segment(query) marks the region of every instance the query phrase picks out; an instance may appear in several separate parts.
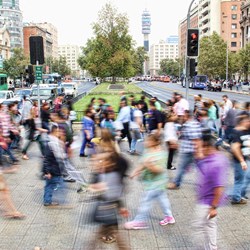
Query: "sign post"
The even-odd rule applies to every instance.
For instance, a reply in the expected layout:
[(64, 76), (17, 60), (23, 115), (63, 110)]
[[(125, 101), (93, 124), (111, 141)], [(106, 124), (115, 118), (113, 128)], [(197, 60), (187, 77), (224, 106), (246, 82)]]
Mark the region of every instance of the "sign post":
[(38, 64), (40, 63), (37, 61), (37, 65), (35, 67), (36, 80), (37, 84), (38, 100), (38, 104), (39, 116), (40, 118), (40, 107), (41, 109), (40, 104), (40, 88), (39, 84), (40, 86), (39, 82), (43, 80), (42, 79), (43, 66), (39, 66)]

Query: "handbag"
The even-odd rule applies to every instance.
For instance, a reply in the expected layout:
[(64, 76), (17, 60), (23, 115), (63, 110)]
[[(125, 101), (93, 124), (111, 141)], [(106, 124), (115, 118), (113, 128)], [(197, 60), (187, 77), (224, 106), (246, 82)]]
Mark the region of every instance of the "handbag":
[(100, 223), (104, 224), (109, 225), (117, 224), (117, 212), (118, 204), (115, 202), (105, 201), (101, 201), (100, 199), (97, 204), (95, 209), (94, 216), (94, 221)]

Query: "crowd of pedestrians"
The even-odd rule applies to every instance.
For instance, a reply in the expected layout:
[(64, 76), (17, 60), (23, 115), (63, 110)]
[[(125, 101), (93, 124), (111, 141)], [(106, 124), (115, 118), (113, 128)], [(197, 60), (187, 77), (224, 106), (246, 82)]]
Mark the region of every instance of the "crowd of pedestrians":
[[(23, 218), (23, 214), (16, 210), (11, 200), (6, 183), (2, 174), (17, 171), (20, 161), (15, 155), (20, 150), (22, 160), (30, 160), (29, 151), (31, 143), (35, 141), (39, 144), (42, 162), (41, 177), (45, 182), (43, 201), (44, 207), (53, 207), (67, 204), (65, 182), (79, 182), (79, 187), (76, 192), (81, 193), (85, 191), (94, 193), (98, 198), (93, 220), (100, 224), (100, 239), (105, 243), (117, 242), (120, 249), (129, 249), (128, 244), (120, 237), (118, 227), (118, 213), (125, 218), (129, 217), (129, 210), (123, 201), (128, 180), (124, 181), (126, 177), (134, 178), (138, 176), (144, 185), (144, 193), (139, 207), (135, 217), (124, 225), (127, 230), (148, 228), (148, 220), (150, 209), (154, 200), (158, 201), (162, 209), (162, 218), (159, 222), (160, 226), (178, 223), (174, 216), (175, 212), (171, 207), (171, 202), (166, 193), (166, 189), (172, 190), (180, 188), (189, 169), (194, 165), (197, 172), (197, 212), (194, 226), (197, 238), (196, 245), (202, 244), (205, 249), (217, 249), (216, 237), (217, 225), (217, 208), (229, 198), (232, 205), (243, 205), (247, 204), (250, 179), (250, 102), (240, 107), (238, 102), (231, 100), (225, 95), (218, 105), (212, 100), (204, 100), (200, 94), (194, 97), (195, 104), (192, 108), (188, 102), (181, 94), (174, 92), (171, 99), (167, 100), (164, 107), (156, 97), (148, 99), (143, 96), (137, 100), (133, 95), (127, 96), (121, 93), (118, 113), (102, 98), (93, 98), (87, 107), (82, 120), (81, 139), (81, 146), (78, 153), (79, 157), (86, 157), (86, 161), (90, 161), (92, 180), (86, 180), (82, 174), (77, 170), (71, 160), (73, 156), (72, 142), (74, 144), (71, 114), (72, 106), (69, 102), (63, 106), (61, 96), (56, 103), (56, 108), (52, 113), (47, 102), (43, 103), (40, 112), (35, 101), (32, 105), (24, 96), (21, 115), (17, 104), (10, 104), (8, 107), (0, 104), (0, 157), (2, 167), (0, 178), (0, 187), (1, 197), (9, 207), (6, 216)], [(225, 191), (230, 162), (228, 157), (222, 148), (228, 144), (227, 153), (231, 154), (234, 173), (234, 187), (231, 195), (226, 198)], [(133, 170), (130, 169), (126, 154), (133, 156), (140, 155), (140, 159)], [(54, 199), (54, 192), (59, 190), (63, 194), (59, 202)], [(168, 183), (168, 171), (176, 172), (175, 178)], [(120, 145), (122, 141), (127, 141), (127, 152), (122, 152)], [(6, 157), (11, 161), (8, 165), (2, 163)]]

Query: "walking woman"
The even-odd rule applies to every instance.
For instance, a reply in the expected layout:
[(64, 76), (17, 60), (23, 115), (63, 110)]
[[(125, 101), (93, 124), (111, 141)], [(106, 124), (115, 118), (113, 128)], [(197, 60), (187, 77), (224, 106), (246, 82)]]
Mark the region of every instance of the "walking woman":
[(37, 115), (36, 109), (31, 109), (30, 113), (30, 117), (27, 121), (26, 119), (26, 126), (28, 127), (27, 136), (27, 140), (24, 144), (24, 146), (22, 152), (22, 159), (27, 160), (29, 160), (29, 157), (27, 156), (27, 152), (30, 146), (33, 141), (36, 141), (39, 145), (42, 155), (44, 155), (44, 143), (42, 137), (42, 133), (46, 133), (49, 131), (47, 130), (42, 128), (42, 124), (40, 119)]
[(170, 203), (167, 197), (166, 192), (166, 184), (167, 178), (165, 168), (166, 154), (161, 145), (161, 141), (160, 137), (156, 134), (150, 134), (147, 138), (145, 142), (145, 152), (141, 160), (140, 164), (131, 175), (131, 179), (132, 178), (139, 175), (143, 182), (145, 187), (145, 191), (143, 195), (143, 199), (136, 216), (132, 221), (125, 223), (125, 228), (129, 230), (130, 229), (144, 229), (148, 228), (147, 221), (152, 204), (154, 200), (158, 201), (164, 213), (164, 218), (158, 223), (162, 226), (169, 224), (174, 224), (175, 220), (172, 214)]

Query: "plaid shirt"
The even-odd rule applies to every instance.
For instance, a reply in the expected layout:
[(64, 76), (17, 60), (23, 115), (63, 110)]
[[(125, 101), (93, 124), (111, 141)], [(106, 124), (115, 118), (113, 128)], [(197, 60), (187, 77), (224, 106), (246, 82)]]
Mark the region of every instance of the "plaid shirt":
[(4, 137), (9, 137), (10, 133), (10, 131), (17, 131), (17, 130), (13, 124), (12, 119), (11, 121), (11, 117), (9, 113), (4, 111), (1, 111), (0, 114), (0, 125), (3, 138)]
[(180, 147), (179, 152), (182, 153), (194, 153), (195, 149), (193, 140), (197, 139), (201, 139), (202, 135), (202, 130), (201, 126), (199, 122), (194, 120), (188, 120), (188, 121), (184, 123), (181, 129), (180, 134), (179, 141), (180, 139)]

